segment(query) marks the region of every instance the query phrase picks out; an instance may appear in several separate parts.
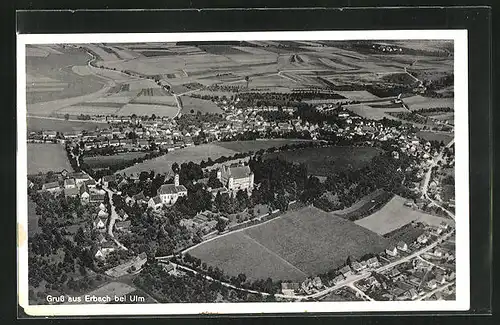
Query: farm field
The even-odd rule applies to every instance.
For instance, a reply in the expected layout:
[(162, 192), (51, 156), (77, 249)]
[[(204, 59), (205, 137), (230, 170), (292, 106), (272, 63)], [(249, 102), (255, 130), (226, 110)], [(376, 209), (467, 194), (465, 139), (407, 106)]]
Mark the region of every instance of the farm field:
[(416, 136), (421, 138), (427, 141), (437, 141), (441, 142), (442, 141), (446, 144), (451, 141), (454, 137), (455, 136), (451, 133), (440, 133), (428, 131), (420, 131), (416, 133)]
[(114, 155), (106, 156), (93, 156), (84, 158), (84, 162), (91, 167), (104, 167), (123, 162), (132, 160), (138, 158), (144, 157), (147, 153), (139, 152), (127, 152), (125, 153), (119, 153)]
[(66, 168), (70, 172), (72, 169), (67, 157), (64, 147), (59, 144), (50, 144), (28, 143), (27, 146), (27, 169), (28, 175), (38, 174), (39, 172), (46, 173), (50, 171), (59, 172)]
[[(275, 280), (300, 280), (310, 276), (328, 271), (344, 264), (348, 256), (360, 257), (368, 253), (375, 253), (384, 250), (389, 243), (387, 240), (353, 223), (331, 215), (313, 207), (306, 207), (296, 211), (287, 213), (281, 217), (259, 226), (231, 234), (208, 242), (193, 249), (190, 253), (211, 265), (219, 266), (226, 272), (233, 275), (243, 271), (248, 277), (255, 279), (271, 277)], [(277, 264), (274, 258), (278, 258), (281, 262)], [(259, 248), (259, 254), (254, 252)], [(289, 264), (289, 269), (283, 266)]]
[(162, 105), (150, 104), (134, 104), (130, 103), (125, 105), (114, 113), (117, 115), (122, 116), (129, 116), (133, 114), (140, 116), (146, 115), (150, 116), (153, 115), (165, 117), (175, 117), (178, 113), (179, 110), (177, 106)]
[(201, 145), (183, 148), (153, 159), (145, 161), (117, 172), (117, 173), (130, 175), (131, 174), (138, 174), (143, 171), (147, 171), (148, 172), (152, 170), (156, 173), (165, 173), (168, 175), (172, 174), (171, 165), (176, 161), (179, 165), (182, 163), (191, 161), (197, 163), (201, 162), (203, 160), (207, 160), (208, 157), (215, 159), (222, 156), (232, 156), (237, 152), (235, 151), (212, 144), (205, 144)]
[(199, 112), (202, 114), (209, 113), (213, 113), (218, 114), (224, 111), (220, 108), (213, 102), (209, 100), (205, 100), (186, 96), (182, 96), (180, 99), (182, 102), (182, 107), (183, 107), (182, 111), (184, 114), (193, 112), (195, 114)]
[(448, 107), (452, 109), (454, 108), (454, 98), (430, 98), (417, 95), (417, 96), (408, 97), (404, 98), (404, 103), (411, 109), (409, 110), (425, 109), (441, 107)]
[(137, 290), (136, 288), (128, 284), (120, 282), (110, 282), (86, 294), (81, 296), (82, 303), (85, 303), (84, 299), (85, 295), (88, 295), (98, 297), (104, 297), (109, 296), (112, 300), (114, 296), (122, 297), (129, 294)]
[(59, 120), (60, 119), (51, 119), (40, 117), (27, 117), (27, 130), (31, 132), (36, 132), (44, 130), (53, 130), (59, 132), (68, 132), (86, 130), (94, 130), (97, 128), (104, 128), (108, 126), (107, 123), (87, 122)]
[(376, 96), (367, 91), (337, 91), (335, 92), (345, 97), (350, 100), (357, 100), (361, 101), (368, 100), (376, 100), (380, 98)]
[(351, 165), (355, 169), (361, 168), (373, 158), (381, 152), (380, 149), (369, 147), (322, 147), (318, 148), (304, 148), (296, 150), (276, 153), (266, 154), (264, 155), (264, 159), (272, 159), (276, 157), (297, 163), (305, 163), (309, 174), (321, 176), (328, 176), (333, 172)]
[(426, 223), (436, 223), (440, 218), (440, 220), (437, 224), (448, 219), (437, 217), (406, 207), (404, 204), (407, 200), (399, 196), (396, 196), (388, 202), (383, 208), (371, 215), (362, 219), (355, 221), (356, 224), (381, 235), (384, 235), (414, 221), (418, 221)]
[(261, 140), (254, 140), (240, 141), (220, 142), (216, 142), (217, 145), (227, 149), (232, 150), (243, 153), (244, 152), (254, 151), (255, 152), (264, 149), (264, 150), (273, 147), (281, 147), (285, 145), (301, 143), (307, 142), (311, 142), (311, 140), (295, 139), (265, 139)]
[(350, 111), (364, 118), (376, 120), (380, 120), (384, 118), (391, 118), (391, 116), (385, 113), (383, 109), (366, 105), (358, 104), (355, 104), (351, 105), (345, 105), (344, 107)]
[[(103, 87), (105, 82), (99, 77), (92, 75), (79, 75), (72, 70), (72, 66), (85, 66), (90, 58), (83, 50), (69, 47), (64, 47), (57, 45), (49, 45), (42, 48), (49, 55), (45, 56), (27, 56), (26, 61), (27, 74), (33, 76), (33, 78), (27, 78), (27, 89), (26, 98), (28, 104), (43, 102), (79, 96), (92, 93), (97, 91)], [(51, 90), (56, 85), (62, 90), (58, 91)], [(36, 88), (36, 91), (30, 91), (31, 88)], [(46, 87), (46, 91), (41, 91)], [(41, 49), (35, 46), (34, 48)]]

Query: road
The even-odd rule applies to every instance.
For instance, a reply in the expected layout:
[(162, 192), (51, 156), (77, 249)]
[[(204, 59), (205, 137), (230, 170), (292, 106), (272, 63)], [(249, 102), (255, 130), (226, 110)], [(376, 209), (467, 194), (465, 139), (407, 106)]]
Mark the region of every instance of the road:
[(440, 291), (441, 291), (455, 283), (456, 282), (453, 282), (449, 283), (437, 288), (421, 297), (415, 300), (420, 301), (426, 299), (430, 297), (434, 294)]
[[(426, 174), (424, 179), (424, 183), (422, 189), (422, 195), (432, 203), (442, 209), (446, 213), (454, 220), (455, 220), (455, 215), (450, 211), (446, 209), (442, 206), (436, 201), (431, 198), (428, 194), (428, 188), (432, 172), (433, 167), (437, 166), (438, 162), (442, 160), (442, 157), (444, 152), (444, 148), (440, 151), (440, 152), (436, 158), (434, 158)], [(447, 148), (448, 148), (452, 146), (454, 142), (454, 138), (444, 147)]]

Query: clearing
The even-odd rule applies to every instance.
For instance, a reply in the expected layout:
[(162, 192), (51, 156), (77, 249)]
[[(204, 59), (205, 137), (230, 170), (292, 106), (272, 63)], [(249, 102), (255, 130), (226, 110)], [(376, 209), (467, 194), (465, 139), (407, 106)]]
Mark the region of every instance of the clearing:
[(342, 147), (334, 146), (332, 147), (308, 148), (303, 148), (295, 150), (267, 154), (263, 155), (265, 159), (272, 159), (276, 157), (297, 163), (305, 163), (309, 174), (321, 176), (329, 176), (331, 173), (347, 167), (350, 165), (355, 169), (361, 168), (382, 151), (380, 149), (371, 147)]
[(297, 211), (289, 212), (269, 222), (255, 227), (230, 234), (208, 242), (193, 249), (190, 253), (211, 265), (220, 267), (229, 274), (236, 275), (241, 272), (245, 273), (249, 278), (258, 279), (270, 277), (275, 280), (301, 280), (308, 276), (326, 272), (343, 265), (349, 255), (358, 258), (368, 253), (377, 253), (384, 250), (391, 243), (382, 237), (349, 221), (339, 218), (313, 207), (306, 207)]
[(438, 224), (443, 221), (447, 222), (451, 222), (451, 220), (430, 215), (410, 208), (404, 205), (408, 200), (399, 196), (395, 196), (381, 209), (368, 217), (355, 221), (356, 224), (372, 231), (380, 235), (384, 235), (402, 227), (414, 221), (416, 221), (431, 224)]
[(65, 169), (72, 172), (72, 168), (67, 157), (66, 151), (62, 145), (58, 144), (44, 143), (45, 144), (33, 143), (27, 143), (27, 169), (28, 175), (38, 174), (39, 172), (46, 173), (50, 171), (59, 172)]

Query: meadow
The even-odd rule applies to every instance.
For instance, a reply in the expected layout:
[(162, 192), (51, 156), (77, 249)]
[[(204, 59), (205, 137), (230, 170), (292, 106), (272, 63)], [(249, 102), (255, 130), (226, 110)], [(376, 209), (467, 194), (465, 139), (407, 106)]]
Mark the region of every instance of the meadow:
[(263, 159), (272, 159), (276, 157), (297, 163), (304, 163), (307, 167), (308, 173), (312, 175), (324, 176), (328, 176), (335, 172), (350, 166), (355, 169), (359, 169), (369, 162), (374, 157), (380, 153), (380, 149), (369, 147), (336, 147), (304, 148), (294, 150), (275, 153), (265, 154)]
[(64, 169), (71, 171), (72, 169), (63, 146), (59, 144), (53, 144), (49, 143), (45, 144), (33, 143), (27, 143), (27, 169), (28, 175), (38, 174), (39, 172), (46, 173), (50, 171), (59, 172)]
[(199, 258), (211, 265), (220, 267), (229, 274), (236, 275), (240, 272), (244, 272), (248, 277), (254, 279), (271, 277), (275, 280), (302, 280), (306, 277), (329, 271), (345, 264), (348, 255), (357, 258), (369, 253), (377, 253), (383, 251), (389, 243), (386, 239), (349, 221), (339, 218), (313, 207), (306, 207), (296, 211), (289, 212), (278, 218), (266, 223), (240, 232), (236, 232), (208, 242), (193, 249), (190, 254)]
[(237, 152), (212, 144), (205, 144), (201, 145), (183, 148), (153, 159), (145, 161), (117, 172), (117, 173), (130, 175), (131, 174), (138, 174), (143, 171), (150, 172), (152, 169), (156, 173), (165, 173), (168, 175), (172, 174), (171, 165), (176, 162), (180, 165), (184, 162), (193, 162), (198, 163), (209, 158), (215, 159), (222, 156), (232, 156)]
[(243, 153), (252, 151), (255, 152), (264, 149), (264, 150), (273, 147), (281, 147), (285, 145), (297, 144), (302, 143), (309, 142), (312, 140), (294, 139), (264, 139), (260, 140), (235, 141), (225, 142), (216, 142), (217, 145), (227, 149), (232, 150)]
[(67, 132), (87, 130), (87, 131), (94, 130), (97, 128), (107, 128), (107, 123), (102, 123), (82, 121), (68, 121), (60, 119), (51, 119), (40, 117), (33, 117), (29, 116), (31, 117), (27, 117), (27, 130), (31, 132), (36, 132), (46, 130), (53, 130), (59, 132)]
[(355, 221), (356, 224), (372, 231), (380, 235), (384, 235), (404, 226), (414, 221), (416, 221), (433, 224), (437, 224), (448, 219), (446, 219), (430, 215), (420, 211), (414, 210), (404, 205), (407, 200), (399, 196), (395, 196), (381, 209), (373, 214), (362, 219)]
[(332, 212), (336, 215), (343, 218), (351, 221), (355, 221), (374, 212), (375, 210), (380, 208), (390, 200), (393, 196), (393, 194), (380, 189), (364, 197), (351, 206), (345, 209), (338, 211)]
[(98, 167), (100, 168), (104, 168), (115, 164), (120, 163), (143, 157), (147, 154), (143, 152), (127, 152), (125, 153), (119, 153), (114, 155), (106, 156), (93, 156), (84, 158), (85, 163), (89, 165), (92, 168)]
[(180, 100), (182, 101), (182, 113), (187, 114), (192, 113), (196, 114), (199, 112), (202, 114), (209, 113), (213, 113), (218, 114), (223, 112), (221, 108), (218, 107), (215, 103), (210, 100), (205, 100), (191, 97), (187, 96), (182, 96)]
[(439, 141), (440, 143), (442, 140), (445, 144), (451, 141), (454, 137), (455, 136), (451, 133), (440, 133), (428, 131), (420, 131), (416, 133), (416, 136), (421, 138), (427, 141)]

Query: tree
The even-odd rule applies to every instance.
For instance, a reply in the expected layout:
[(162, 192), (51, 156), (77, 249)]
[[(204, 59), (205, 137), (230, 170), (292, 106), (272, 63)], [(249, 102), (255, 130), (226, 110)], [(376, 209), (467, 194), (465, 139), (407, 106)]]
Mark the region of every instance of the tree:
[(220, 218), (218, 218), (216, 226), (216, 228), (219, 232), (223, 232), (225, 229), (227, 225), (227, 223), (224, 219)]
[(249, 86), (249, 76), (245, 76), (246, 86), (247, 90)]
[(180, 165), (176, 162), (174, 162), (171, 167), (171, 168), (174, 173), (178, 173), (180, 169), (179, 166)]
[(66, 120), (69, 120), (69, 116), (70, 117), (68, 113), (67, 112), (64, 116), (65, 121)]

